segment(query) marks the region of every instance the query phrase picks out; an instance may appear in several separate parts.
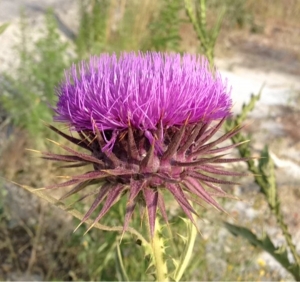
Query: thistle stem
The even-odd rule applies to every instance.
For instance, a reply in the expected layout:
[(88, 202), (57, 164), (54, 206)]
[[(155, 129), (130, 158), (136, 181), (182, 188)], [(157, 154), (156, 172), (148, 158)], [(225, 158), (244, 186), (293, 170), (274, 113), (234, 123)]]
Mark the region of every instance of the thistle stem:
[(164, 240), (161, 234), (161, 227), (158, 218), (156, 218), (155, 223), (155, 229), (154, 233), (153, 238), (151, 238), (150, 227), (148, 221), (147, 222), (147, 227), (151, 240), (150, 245), (151, 247), (153, 264), (155, 268), (156, 274), (156, 281), (165, 281), (165, 282), (169, 281), (168, 278), (168, 271), (166, 262), (164, 258)]
[[(287, 244), (292, 254), (296, 264), (299, 266), (300, 266), (300, 257), (297, 252), (296, 247), (293, 243), (291, 234), (289, 233), (287, 224), (284, 221), (283, 214), (282, 214), (280, 209), (279, 208), (274, 211), (275, 210), (272, 210), (275, 214), (277, 221), (282, 231), (285, 238)], [(294, 277), (298, 280), (300, 277), (298, 273), (298, 277)]]

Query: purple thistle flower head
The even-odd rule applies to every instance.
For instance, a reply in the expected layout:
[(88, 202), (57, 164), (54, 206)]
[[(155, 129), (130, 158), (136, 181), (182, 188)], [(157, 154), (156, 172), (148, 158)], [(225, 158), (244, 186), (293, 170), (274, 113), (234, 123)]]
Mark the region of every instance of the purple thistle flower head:
[(163, 198), (163, 191), (169, 191), (189, 218), (194, 222), (192, 215), (195, 211), (190, 203), (204, 201), (222, 210), (213, 196), (225, 196), (225, 192), (217, 184), (233, 184), (233, 182), (218, 179), (217, 175), (241, 175), (237, 173), (224, 170), (219, 164), (238, 161), (242, 159), (224, 159), (220, 153), (237, 145), (232, 145), (219, 148), (219, 144), (237, 133), (240, 127), (212, 141), (212, 138), (230, 114), (231, 104), (229, 90), (217, 71), (212, 73), (206, 59), (199, 56), (150, 52), (146, 53), (124, 53), (120, 56), (104, 54), (99, 57), (92, 57), (89, 62), (82, 62), (78, 67), (74, 65), (66, 74), (66, 78), (57, 89), (58, 101), (55, 110), (55, 120), (66, 123), (74, 130), (78, 132), (79, 138), (72, 137), (51, 126), (49, 127), (70, 141), (89, 151), (87, 155), (65, 146), (61, 146), (70, 154), (62, 155), (43, 153), (46, 159), (68, 162), (73, 166), (92, 164), (94, 169), (82, 175), (73, 176), (71, 180), (48, 188), (76, 185), (73, 189), (64, 195), (62, 200), (92, 184), (101, 183), (98, 193), (90, 209), (82, 220), (83, 223), (99, 205), (104, 204), (95, 221), (99, 221), (119, 199), (121, 195), (128, 194), (124, 227), (125, 231), (138, 201), (146, 207), (151, 233), (153, 234), (156, 214), (158, 209), (167, 222), (167, 214)]
[(99, 57), (92, 57), (88, 63), (83, 62), (78, 68), (74, 65), (66, 74), (66, 79), (58, 89), (59, 100), (57, 104), (55, 121), (68, 122), (76, 130), (94, 130), (94, 126), (101, 130), (121, 131), (128, 128), (129, 123), (133, 127), (142, 131), (156, 130), (159, 123), (165, 128), (182, 125), (187, 121), (192, 124), (201, 121), (207, 122), (228, 116), (231, 106), (231, 102), (226, 85), (217, 72), (213, 74), (209, 69), (209, 64), (205, 58), (186, 54), (182, 57), (178, 54), (168, 54), (152, 52), (146, 53), (124, 53), (118, 58), (114, 55), (103, 54)]

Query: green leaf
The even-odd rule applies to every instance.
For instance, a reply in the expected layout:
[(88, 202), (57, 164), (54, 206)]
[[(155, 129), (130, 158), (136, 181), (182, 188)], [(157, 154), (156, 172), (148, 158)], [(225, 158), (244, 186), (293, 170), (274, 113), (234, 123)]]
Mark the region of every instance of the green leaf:
[(262, 238), (258, 239), (256, 235), (248, 229), (243, 227), (231, 224), (227, 222), (224, 222), (226, 229), (231, 232), (235, 236), (241, 236), (254, 246), (262, 249), (267, 252), (271, 255), (289, 272), (294, 276), (297, 281), (300, 280), (300, 266), (295, 264), (290, 263), (288, 257), (288, 253), (285, 247), (280, 247), (276, 248), (267, 234), (264, 234)]
[(1, 25), (0, 26), (0, 34), (2, 34), (6, 29), (9, 25), (9, 23), (5, 23)]
[(129, 279), (126, 270), (124, 266), (122, 255), (120, 247), (120, 244), (116, 244), (116, 266), (117, 276), (120, 282), (121, 281), (129, 281)]
[(186, 269), (188, 265), (193, 254), (193, 250), (197, 234), (197, 229), (194, 225), (190, 220), (183, 219), (187, 227), (187, 236), (185, 237), (181, 236), (183, 239), (185, 243), (185, 247), (179, 261), (175, 260), (174, 259), (176, 270), (175, 268), (174, 280), (179, 282)]

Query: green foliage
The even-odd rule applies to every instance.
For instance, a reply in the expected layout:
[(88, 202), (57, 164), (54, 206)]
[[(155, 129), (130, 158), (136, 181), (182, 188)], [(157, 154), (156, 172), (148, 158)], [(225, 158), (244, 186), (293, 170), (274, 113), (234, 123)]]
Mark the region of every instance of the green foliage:
[(180, 17), (180, 12), (183, 7), (183, 2), (180, 0), (164, 0), (160, 2), (158, 14), (149, 25), (149, 32), (148, 41), (143, 49), (152, 49), (158, 51), (174, 51), (178, 52), (180, 48), (181, 37), (179, 33), (180, 25), (182, 21)]
[(220, 32), (222, 21), (225, 12), (224, 8), (218, 15), (217, 20), (213, 28), (209, 29), (207, 23), (206, 18), (207, 8), (206, 4), (206, 0), (200, 0), (195, 4), (190, 0), (184, 0), (185, 4), (185, 8), (187, 15), (189, 18), (197, 35), (197, 36), (200, 41), (200, 45), (201, 49), (204, 54), (208, 59), (211, 65), (213, 64), (214, 54), (214, 50), (217, 38)]
[(9, 23), (3, 23), (5, 24), (1, 24), (0, 27), (0, 35), (4, 32), (9, 25)]
[[(249, 143), (245, 143), (238, 147), (241, 157), (247, 158), (248, 170), (253, 173), (255, 182), (260, 187), (260, 192), (264, 195), (270, 209), (275, 216), (278, 224), (283, 233), (287, 244), (292, 254), (295, 261), (295, 265), (288, 262), (284, 261), (282, 257), (274, 256), (275, 252), (269, 250), (273, 250), (269, 238), (264, 239), (267, 241), (261, 241), (257, 246), (265, 249), (277, 260), (289, 271), (293, 274), (296, 280), (298, 280), (300, 276), (300, 257), (297, 252), (296, 248), (292, 241), (292, 237), (284, 220), (280, 207), (280, 200), (278, 194), (274, 166), (273, 162), (269, 154), (267, 145), (261, 153), (260, 159), (257, 165), (251, 157), (251, 151)], [(233, 120), (229, 121), (224, 125), (227, 132), (232, 128), (237, 126), (245, 120), (248, 113), (254, 108), (256, 101), (260, 99), (262, 88), (257, 96), (252, 95), (250, 102), (243, 106), (242, 113)], [(231, 138), (234, 144), (246, 141), (248, 138), (241, 133), (239, 133)], [(241, 235), (249, 240), (254, 240), (253, 234), (251, 235), (251, 231), (244, 228), (241, 228), (242, 232), (237, 233), (237, 235)], [(236, 230), (241, 227), (236, 226)], [(266, 249), (268, 245), (269, 249), (267, 249)], [(285, 257), (285, 254), (281, 255)]]
[[(81, 265), (81, 269), (74, 270), (76, 277), (91, 280), (99, 280), (110, 281), (119, 278), (123, 281), (129, 279), (134, 281), (147, 280), (153, 275), (155, 276), (154, 270), (161, 267), (163, 265), (173, 269), (173, 276), (175, 281), (180, 281), (183, 275), (187, 276), (188, 264), (192, 256), (192, 252), (197, 235), (197, 231), (194, 225), (190, 222), (179, 217), (180, 224), (174, 225), (176, 233), (180, 231), (180, 235), (176, 235), (176, 243), (172, 242), (174, 238), (166, 240), (169, 229), (164, 226), (160, 227), (159, 220), (156, 221), (157, 230), (155, 235), (153, 241), (149, 242), (136, 230), (141, 230), (141, 224), (138, 217), (134, 217), (131, 222), (131, 226), (121, 239), (120, 233), (123, 228), (122, 224), (125, 217), (126, 197), (122, 197), (124, 198), (110, 210), (108, 216), (104, 217), (101, 223), (96, 223), (92, 229), (87, 232), (87, 226), (81, 225), (73, 235), (68, 247)], [(46, 191), (42, 189), (35, 189), (24, 185), (23, 188), (37, 196), (54, 205), (78, 219), (83, 219), (85, 206), (81, 201), (77, 202), (77, 195), (74, 195), (70, 202), (80, 204), (75, 207), (71, 204), (67, 204), (54, 198)], [(89, 218), (86, 222), (90, 225), (94, 221)], [(187, 230), (186, 234), (182, 235), (183, 229)]]
[(165, 50), (179, 51), (180, 40), (179, 29), (181, 21), (180, 18), (180, 11), (183, 5), (181, 0), (164, 0), (156, 4), (156, 1), (124, 1), (119, 7), (115, 1), (99, 0), (80, 0), (80, 24), (76, 40), (75, 40), (78, 57), (80, 59), (86, 58), (90, 55), (110, 51), (118, 52), (126, 50), (151, 50), (167, 51)]
[[(114, 254), (117, 243), (117, 233), (111, 232), (101, 233), (98, 229), (94, 229), (84, 236), (87, 227), (83, 226), (76, 231), (72, 237), (72, 239), (69, 243), (69, 248), (76, 248), (77, 258), (78, 261), (85, 271), (84, 270), (86, 277), (81, 277), (93, 281), (101, 280), (105, 280), (105, 281), (116, 278), (114, 274), (114, 269), (112, 266), (114, 263), (115, 256)], [(82, 275), (82, 273), (78, 273), (77, 275)]]
[(185, 246), (183, 251), (178, 261), (174, 259), (173, 258), (174, 265), (175, 263), (174, 280), (176, 281), (180, 281), (190, 262), (193, 252), (195, 242), (197, 234), (197, 230), (193, 223), (190, 220), (184, 219), (183, 220), (186, 225), (186, 227), (187, 233), (185, 238), (181, 234)]
[[(247, 5), (247, 1), (243, 0), (225, 0), (221, 2), (223, 6), (226, 10), (226, 15), (224, 18), (225, 24), (226, 24), (230, 27), (234, 27), (236, 26), (240, 28), (244, 28), (247, 26), (252, 25), (253, 21), (253, 16), (252, 12), (248, 9)], [(220, 1), (216, 0), (210, 0), (212, 1), (208, 1), (208, 9), (215, 11), (216, 10), (220, 8)]]
[(80, 0), (80, 24), (76, 40), (77, 52), (78, 56), (80, 59), (88, 57), (91, 54), (98, 54), (106, 50), (106, 44), (107, 36), (106, 32), (108, 28), (107, 26), (108, 20), (108, 13), (110, 2), (106, 0), (96, 0), (92, 1)]
[[(83, 279), (96, 281), (100, 280), (109, 281), (114, 280), (125, 275), (120, 268), (120, 259), (117, 254), (120, 242), (120, 251), (123, 257), (123, 267), (127, 272), (129, 279), (135, 281), (144, 280), (149, 280), (149, 276), (147, 269), (149, 261), (145, 256), (145, 249), (148, 250), (148, 243), (142, 235), (133, 228), (129, 228), (121, 240), (120, 233), (123, 229), (122, 225), (117, 226), (123, 222), (126, 203), (126, 199), (124, 198), (110, 210), (108, 217), (104, 217), (101, 223), (96, 223), (92, 229), (86, 234), (87, 228), (83, 225), (79, 227), (73, 235), (69, 245), (70, 252), (73, 252), (80, 264), (82, 269), (75, 270), (76, 276)], [(71, 205), (57, 200), (50, 195), (43, 189), (36, 189), (26, 186), (21, 186), (26, 190), (41, 198), (47, 202), (56, 206), (62, 210), (67, 212), (75, 218), (81, 220), (84, 216), (83, 210), (85, 206), (81, 204), (75, 208)], [(137, 228), (141, 224), (138, 220), (132, 223)], [(90, 225), (94, 222), (91, 218), (85, 222)], [(87, 275), (85, 278), (79, 276)]]
[(288, 271), (295, 277), (296, 281), (300, 281), (300, 265), (295, 264), (291, 264), (288, 258), (288, 253), (285, 247), (275, 247), (268, 235), (264, 234), (261, 239), (258, 239), (256, 235), (246, 228), (231, 224), (225, 222), (225, 227), (235, 236), (240, 236), (247, 240), (251, 244), (256, 247), (258, 247), (269, 253), (271, 255)]
[(132, 0), (130, 1), (124, 1), (124, 5), (120, 12), (120, 17), (115, 23), (115, 29), (111, 36), (109, 44), (112, 48), (118, 52), (126, 50), (127, 51), (131, 51), (146, 50), (145, 44), (149, 39), (150, 34), (149, 25), (157, 8), (158, 0), (154, 0), (138, 1)]
[[(55, 97), (54, 93), (54, 89), (57, 84), (62, 78), (64, 69), (69, 65), (66, 55), (68, 45), (62, 42), (58, 33), (56, 21), (52, 12), (48, 11), (45, 20), (46, 30), (41, 30), (42, 34), (41, 38), (34, 42), (29, 35), (26, 19), (23, 13), (21, 20), (21, 37), (20, 42), (16, 47), (17, 55), (19, 58), (19, 65), (13, 74), (9, 73), (3, 74), (4, 80), (0, 89), (3, 94), (0, 99), (4, 108), (9, 114), (11, 118), (16, 125), (26, 129), (34, 137), (42, 137), (45, 133), (44, 126), (41, 120), (50, 122), (52, 119), (52, 113), (48, 104), (52, 104)], [(33, 42), (33, 46), (29, 45)]]

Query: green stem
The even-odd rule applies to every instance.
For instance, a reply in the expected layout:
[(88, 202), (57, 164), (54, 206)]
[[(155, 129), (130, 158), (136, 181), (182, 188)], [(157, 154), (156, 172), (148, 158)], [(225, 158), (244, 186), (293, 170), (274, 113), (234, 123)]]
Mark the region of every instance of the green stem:
[(156, 280), (159, 281), (168, 281), (168, 271), (166, 262), (164, 258), (164, 244), (163, 239), (160, 233), (161, 228), (158, 219), (156, 219), (154, 236), (153, 237), (150, 244), (151, 244), (153, 256), (153, 260), (156, 270)]
[(208, 59), (211, 66), (213, 66), (214, 54), (214, 47), (210, 42), (210, 35), (207, 29), (206, 16), (206, 0), (200, 0), (199, 5), (200, 5), (199, 9), (196, 9), (196, 15), (191, 0), (185, 0), (185, 9), (188, 16), (196, 32), (197, 36), (200, 41), (201, 47), (203, 52)]
[[(285, 238), (287, 244), (292, 254), (296, 264), (300, 267), (300, 257), (296, 250), (296, 248), (292, 241), (292, 237), (288, 230), (288, 225), (284, 222), (284, 218), (280, 208), (280, 202), (276, 182), (275, 176), (274, 165), (269, 155), (268, 148), (266, 147), (261, 156), (260, 164), (257, 166), (252, 159), (247, 161), (248, 166), (248, 170), (253, 173), (255, 181), (261, 189), (260, 191), (264, 194), (271, 212), (275, 215), (277, 222), (281, 229)], [(237, 116), (235, 120), (231, 124), (227, 124), (226, 130), (227, 132), (232, 128), (242, 123), (246, 118), (247, 113), (251, 111), (254, 107), (255, 103), (260, 97), (262, 88), (257, 96), (252, 96), (249, 104), (243, 106), (243, 110), (241, 115)], [(240, 156), (246, 158), (251, 157), (251, 152), (249, 144), (246, 143), (238, 147), (239, 152)], [(248, 140), (243, 134), (239, 133), (231, 138), (234, 143), (242, 142)], [(265, 160), (268, 164), (263, 165), (261, 160)], [(269, 165), (266, 168), (265, 165)], [(295, 277), (297, 279), (299, 278)]]
[[(274, 187), (270, 188), (268, 184), (264, 179), (268, 179), (268, 176), (264, 175), (264, 172), (260, 170), (255, 164), (253, 160), (248, 160), (247, 162), (248, 166), (248, 170), (254, 174), (255, 181), (261, 189), (262, 192), (265, 196), (269, 207), (273, 214), (275, 215), (277, 222), (281, 229), (285, 238), (287, 245), (288, 245), (293, 256), (296, 264), (300, 266), (300, 257), (297, 253), (296, 248), (292, 241), (292, 237), (288, 230), (288, 228), (284, 220), (282, 213), (281, 213), (279, 197), (278, 198), (276, 183), (274, 183)], [(245, 143), (245, 146), (240, 146), (238, 149), (241, 157), (250, 157), (251, 153), (250, 152), (249, 145)], [(232, 139), (234, 143), (247, 140), (248, 139), (240, 133)], [(275, 194), (271, 196), (269, 194), (272, 192)]]
[[(273, 197), (268, 197), (270, 190), (267, 184), (261, 175), (264, 173), (258, 169), (255, 165), (253, 160), (248, 160), (247, 162), (248, 166), (248, 170), (254, 174), (255, 181), (261, 189), (262, 192), (266, 197), (267, 202), (270, 209), (275, 216), (278, 224), (282, 231), (285, 238), (286, 242), (289, 247), (292, 254), (297, 265), (300, 265), (300, 257), (297, 253), (295, 245), (293, 244), (291, 234), (289, 233), (287, 225), (285, 224), (283, 216), (281, 212), (279, 199), (277, 192), (277, 188), (272, 189), (275, 194)], [(245, 147), (241, 146), (238, 149), (241, 157), (249, 157), (250, 155), (249, 145), (245, 143)], [(233, 142), (236, 143), (241, 141), (248, 140), (241, 134), (237, 134), (236, 138), (232, 138)], [(275, 203), (272, 202), (275, 201)]]
[(207, 35), (207, 32), (206, 27), (207, 29), (206, 16), (206, 0), (200, 0), (200, 11), (199, 16), (200, 28), (204, 37), (205, 43), (206, 46), (207, 44), (208, 39)]
[(296, 249), (296, 248), (292, 241), (292, 237), (288, 230), (288, 228), (285, 222), (284, 221), (283, 214), (282, 216), (281, 210), (279, 207), (276, 209), (275, 210), (270, 207), (271, 209), (274, 213), (276, 217), (278, 223), (282, 231), (288, 246), (292, 254), (296, 264), (299, 266), (300, 266), (300, 257), (297, 252)]
[(122, 255), (120, 247), (120, 244), (116, 244), (116, 266), (117, 270), (120, 274), (121, 281), (129, 281), (128, 274), (127, 276), (126, 268), (124, 266)]

